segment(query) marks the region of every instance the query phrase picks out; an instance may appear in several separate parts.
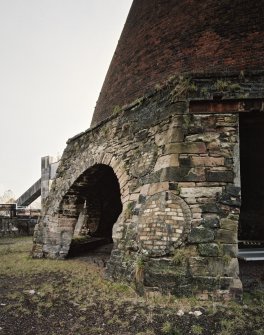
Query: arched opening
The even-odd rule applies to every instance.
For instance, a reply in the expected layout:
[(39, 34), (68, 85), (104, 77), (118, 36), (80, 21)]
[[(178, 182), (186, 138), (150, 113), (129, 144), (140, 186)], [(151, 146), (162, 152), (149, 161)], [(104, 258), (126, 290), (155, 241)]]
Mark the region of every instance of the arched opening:
[(110, 166), (102, 164), (97, 164), (86, 170), (74, 183), (65, 196), (61, 205), (61, 209), (59, 213), (59, 222), (63, 223), (65, 219), (70, 221), (72, 229), (72, 239), (69, 251), (68, 256), (73, 256), (88, 251), (94, 250), (103, 245), (108, 245), (107, 250), (110, 252), (112, 242), (112, 232), (113, 226), (122, 211), (122, 206), (119, 182), (113, 170)]

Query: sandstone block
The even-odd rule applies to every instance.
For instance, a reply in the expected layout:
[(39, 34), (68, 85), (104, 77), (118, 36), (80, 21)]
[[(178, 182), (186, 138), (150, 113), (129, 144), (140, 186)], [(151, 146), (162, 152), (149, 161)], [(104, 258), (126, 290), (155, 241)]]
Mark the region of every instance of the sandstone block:
[(215, 140), (214, 140), (209, 143), (208, 143), (207, 147), (209, 150), (216, 151), (214, 150), (218, 151), (220, 149), (221, 143), (219, 139)]
[(139, 196), (139, 193), (133, 193), (131, 194), (130, 195), (129, 200), (132, 201), (137, 201)]
[(204, 132), (204, 133), (192, 135), (186, 136), (186, 141), (191, 142), (196, 142), (198, 141), (207, 142), (209, 143), (219, 138), (220, 134), (219, 134), (215, 132)]
[(227, 185), (226, 188), (226, 193), (227, 193), (232, 196), (234, 197), (238, 197), (240, 195), (241, 189), (240, 187), (232, 185)]
[(140, 194), (145, 196), (146, 195), (148, 194), (148, 189), (149, 191), (150, 184), (146, 184), (142, 186), (141, 189)]
[(190, 257), (188, 261), (190, 266), (190, 271), (192, 276), (207, 276), (209, 275), (208, 268), (208, 259), (203, 257)]
[(177, 167), (179, 166), (179, 162), (178, 155), (176, 154), (170, 154), (172, 155), (167, 155), (161, 156), (158, 158), (154, 168), (154, 171), (157, 171), (163, 168), (172, 167)]
[(186, 179), (188, 175), (190, 169), (189, 168), (175, 167), (169, 167), (161, 170), (160, 181), (171, 181), (175, 182), (182, 181), (186, 181)]
[(228, 244), (231, 243), (237, 243), (237, 232), (235, 231), (228, 230), (222, 229), (218, 229), (216, 233), (216, 241)]
[(229, 230), (236, 232), (237, 232), (238, 228), (238, 222), (233, 220), (227, 219), (225, 218), (220, 221), (220, 226), (222, 229)]
[(160, 183), (156, 183), (150, 184), (149, 189), (148, 187), (147, 195), (152, 195), (156, 193), (159, 193), (160, 192), (169, 190), (169, 183), (167, 182), (162, 182)]
[(159, 146), (161, 146), (170, 143), (176, 142), (180, 142), (183, 140), (184, 134), (183, 136), (183, 131), (181, 127), (170, 127), (167, 131), (160, 133), (156, 134), (155, 139), (155, 143)]
[(233, 182), (234, 176), (234, 175), (233, 171), (206, 171), (206, 180), (212, 182), (212, 181), (221, 182)]
[(209, 157), (192, 156), (191, 159), (191, 164), (195, 166), (208, 166), (206, 167), (220, 166), (224, 165), (224, 158), (220, 157), (213, 157), (207, 156)]
[(192, 169), (184, 167), (169, 167), (161, 170), (160, 181), (184, 182), (186, 181), (194, 182), (201, 181), (205, 180), (205, 176), (204, 169), (202, 168), (192, 168)]
[(179, 142), (183, 141), (184, 136), (182, 127), (176, 127), (172, 125), (169, 129), (168, 134), (168, 139), (170, 141), (166, 143), (173, 142)]
[(185, 179), (187, 181), (205, 181), (205, 169), (202, 167), (198, 167), (194, 168), (191, 168), (187, 175)]
[(201, 205), (201, 208), (204, 213), (219, 213), (220, 210), (216, 203), (205, 203)]
[(224, 274), (230, 277), (238, 278), (239, 272), (239, 268), (238, 259), (236, 258), (231, 258), (229, 263), (227, 264), (225, 264)]
[(191, 197), (189, 198), (196, 197), (204, 197), (213, 198), (218, 194), (222, 192), (222, 187), (182, 187), (180, 193), (182, 197)]
[(199, 252), (201, 256), (211, 257), (215, 257), (219, 256), (220, 252), (220, 250), (218, 244), (214, 243), (209, 243), (205, 244), (199, 244), (198, 249)]
[(188, 154), (194, 153), (192, 154), (199, 153), (206, 153), (206, 147), (204, 143), (202, 142), (191, 142), (189, 143), (175, 143), (169, 144), (165, 146), (165, 154), (169, 154), (190, 153)]
[(231, 258), (227, 260), (221, 257), (212, 257), (208, 258), (208, 269), (211, 276), (216, 276), (237, 277), (238, 275), (238, 262), (236, 258)]
[(191, 230), (190, 234), (188, 239), (190, 243), (199, 243), (210, 242), (214, 240), (214, 233), (212, 230), (202, 227), (196, 227)]
[(214, 214), (206, 214), (208, 215), (204, 215), (203, 220), (203, 226), (207, 228), (219, 228), (220, 226), (219, 222), (219, 218), (218, 215)]
[(226, 255), (234, 258), (237, 257), (238, 251), (238, 245), (236, 244), (222, 244), (221, 247), (222, 247), (222, 251), (223, 255)]

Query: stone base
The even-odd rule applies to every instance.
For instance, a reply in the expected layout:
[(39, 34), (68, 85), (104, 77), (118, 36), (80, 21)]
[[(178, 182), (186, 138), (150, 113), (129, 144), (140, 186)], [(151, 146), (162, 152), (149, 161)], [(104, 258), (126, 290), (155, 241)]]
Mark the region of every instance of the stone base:
[[(151, 291), (157, 291), (163, 294), (172, 294), (179, 297), (187, 297), (194, 296), (202, 300), (220, 300), (241, 299), (243, 290), (241, 282), (239, 278), (210, 276), (191, 276), (189, 267), (190, 265), (188, 261), (184, 261), (180, 263), (172, 257), (156, 258), (151, 258), (147, 257), (139, 258), (135, 255), (124, 255), (116, 250), (112, 254), (107, 266), (107, 270), (106, 274), (108, 279), (123, 280), (133, 283), (140, 294)], [(137, 278), (137, 274), (139, 263), (141, 266), (141, 278)]]

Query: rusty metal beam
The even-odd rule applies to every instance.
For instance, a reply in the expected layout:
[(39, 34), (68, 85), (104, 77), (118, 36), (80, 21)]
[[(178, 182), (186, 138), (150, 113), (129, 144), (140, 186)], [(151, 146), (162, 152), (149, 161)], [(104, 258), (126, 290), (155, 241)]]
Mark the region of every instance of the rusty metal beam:
[(234, 99), (212, 100), (194, 100), (190, 101), (189, 106), (189, 112), (195, 114), (201, 114), (228, 113), (226, 114), (233, 113), (259, 111), (264, 112), (264, 98), (256, 98), (254, 99)]

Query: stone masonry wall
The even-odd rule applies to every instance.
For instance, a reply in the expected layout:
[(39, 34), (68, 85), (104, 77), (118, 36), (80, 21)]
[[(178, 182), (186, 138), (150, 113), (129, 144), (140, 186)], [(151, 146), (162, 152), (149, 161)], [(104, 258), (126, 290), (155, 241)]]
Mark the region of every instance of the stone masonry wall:
[[(229, 113), (221, 111), (220, 104), (224, 101), (237, 101), (239, 108), (247, 105), (247, 99), (257, 96), (264, 96), (263, 81), (247, 80), (244, 86), (245, 80), (238, 77), (229, 79), (216, 77), (213, 81), (190, 78), (181, 78), (159, 89), (151, 95), (145, 96), (124, 108), (101, 124), (69, 140), (63, 155), (50, 194), (45, 203), (42, 218), (35, 232), (33, 252), (35, 257), (63, 258), (67, 256), (80, 209), (74, 199), (74, 192), (81, 187), (87, 188), (92, 187), (92, 177), (90, 182), (84, 181), (83, 176), (89, 176), (88, 172), (104, 165), (110, 166), (117, 177), (120, 188), (123, 210), (113, 228), (114, 247), (107, 269), (108, 277), (136, 281), (138, 286), (154, 287), (180, 295), (197, 294), (230, 294), (234, 288), (240, 288), (239, 271), (237, 257), (237, 235), (240, 203), (238, 129), (239, 110), (229, 109)], [(192, 109), (190, 100), (200, 102), (206, 92), (206, 99), (216, 102), (215, 110), (199, 109)], [(222, 80), (221, 90), (216, 88), (216, 83)], [(214, 96), (221, 101), (213, 100)]]

